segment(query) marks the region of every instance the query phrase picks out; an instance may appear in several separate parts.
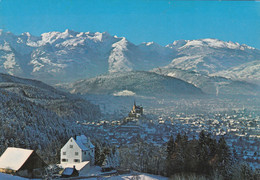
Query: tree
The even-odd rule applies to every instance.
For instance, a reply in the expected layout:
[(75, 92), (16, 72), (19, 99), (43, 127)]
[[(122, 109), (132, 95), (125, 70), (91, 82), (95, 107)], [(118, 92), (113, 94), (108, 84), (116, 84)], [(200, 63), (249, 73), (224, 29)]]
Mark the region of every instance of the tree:
[(228, 146), (226, 143), (225, 139), (223, 136), (219, 139), (217, 152), (218, 158), (218, 168), (219, 172), (223, 175), (224, 178), (230, 178), (230, 176), (232, 176), (230, 168), (231, 168), (232, 164), (232, 158), (229, 147)]
[(169, 141), (167, 142), (167, 146), (166, 150), (167, 154), (166, 161), (167, 174), (169, 177), (172, 173), (173, 163), (172, 157), (174, 150), (174, 142), (173, 137), (171, 134)]
[(95, 147), (95, 163), (93, 164), (97, 165), (100, 165), (100, 149), (99, 145), (96, 144)]

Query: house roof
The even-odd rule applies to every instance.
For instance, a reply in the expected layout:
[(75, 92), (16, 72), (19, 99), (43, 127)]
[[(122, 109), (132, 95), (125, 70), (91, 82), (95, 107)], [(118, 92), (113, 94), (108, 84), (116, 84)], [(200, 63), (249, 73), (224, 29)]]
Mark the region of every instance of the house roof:
[[(94, 148), (95, 147), (88, 138), (84, 135), (81, 135), (76, 137), (76, 142), (81, 149), (84, 150), (88, 150), (88, 148)], [(87, 148), (85, 144), (87, 144), (88, 147)]]
[(8, 147), (5, 151), (0, 158), (0, 168), (6, 169), (10, 169), (16, 171), (20, 169), (30, 156), (33, 152), (33, 150), (24, 149), (20, 148)]
[(72, 175), (74, 170), (74, 168), (65, 168), (63, 172), (61, 173), (64, 175)]
[(86, 165), (90, 163), (90, 161), (83, 161), (85, 162), (75, 163), (63, 163), (58, 165), (61, 166), (63, 168), (73, 168), (74, 165), (76, 169), (76, 170), (81, 171)]
[[(80, 137), (85, 135), (81, 135), (82, 136), (77, 136), (76, 138), (76, 142), (80, 148), (80, 149), (84, 150), (88, 150), (88, 149), (84, 144), (85, 140), (84, 142), (85, 138)], [(86, 137), (87, 136), (85, 136), (85, 137)]]

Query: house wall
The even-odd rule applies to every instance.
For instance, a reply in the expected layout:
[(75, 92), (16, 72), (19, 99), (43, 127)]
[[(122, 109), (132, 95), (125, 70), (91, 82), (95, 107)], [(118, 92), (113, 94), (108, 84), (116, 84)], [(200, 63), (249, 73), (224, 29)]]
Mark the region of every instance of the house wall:
[[(82, 162), (82, 152), (81, 150), (73, 138), (69, 138), (71, 139), (65, 144), (61, 150), (61, 163), (77, 163)], [(68, 161), (63, 161), (65, 159)], [(75, 154), (78, 153), (78, 155)], [(78, 162), (75, 161), (78, 160)], [(66, 154), (63, 153), (65, 152)]]
[(88, 153), (90, 152), (86, 151), (82, 151), (82, 161), (89, 161), (89, 158)]
[(95, 148), (92, 148), (90, 153), (91, 155), (90, 159), (91, 165), (94, 165), (95, 159)]
[(33, 171), (33, 169), (43, 168), (47, 166), (47, 164), (39, 157), (35, 151), (34, 151), (22, 166), (19, 170), (26, 170)]

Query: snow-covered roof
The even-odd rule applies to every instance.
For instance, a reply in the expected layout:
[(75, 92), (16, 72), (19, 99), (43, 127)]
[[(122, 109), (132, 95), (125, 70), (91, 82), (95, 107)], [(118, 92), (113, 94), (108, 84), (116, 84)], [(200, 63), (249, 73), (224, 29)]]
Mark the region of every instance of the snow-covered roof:
[(82, 141), (78, 139), (76, 139), (76, 142), (80, 148), (80, 149), (86, 151), (84, 150), (88, 150), (88, 148), (84, 145)]
[(76, 169), (76, 170), (81, 171), (86, 165), (90, 163), (90, 161), (84, 161), (84, 162), (72, 164), (73, 163), (63, 163), (58, 165), (61, 166), (63, 168), (73, 168), (74, 165)]
[(65, 168), (63, 172), (61, 173), (64, 175), (72, 175), (74, 169), (72, 168)]
[(84, 150), (88, 150), (88, 148), (93, 148), (95, 147), (88, 138), (84, 135), (81, 135), (76, 137), (76, 142), (81, 149)]
[(20, 148), (8, 147), (5, 151), (0, 158), (0, 168), (6, 169), (10, 169), (15, 171), (19, 170), (26, 161), (30, 156), (33, 152), (33, 150), (24, 149)]

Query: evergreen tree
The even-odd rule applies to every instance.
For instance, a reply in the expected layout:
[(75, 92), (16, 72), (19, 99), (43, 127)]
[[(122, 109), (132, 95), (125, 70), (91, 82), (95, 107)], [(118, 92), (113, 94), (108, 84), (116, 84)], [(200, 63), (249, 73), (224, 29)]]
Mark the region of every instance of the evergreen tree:
[(204, 131), (202, 130), (199, 135), (199, 137), (198, 144), (196, 149), (197, 159), (197, 171), (198, 173), (207, 174), (209, 173), (209, 146), (208, 148), (207, 141), (208, 139)]
[(99, 145), (96, 144), (95, 147), (95, 163), (93, 164), (97, 165), (100, 165), (100, 149)]
[(225, 139), (223, 136), (219, 139), (218, 146), (217, 154), (218, 156), (218, 169), (219, 171), (225, 179), (230, 179), (230, 178), (232, 174), (230, 173), (232, 173), (230, 169), (232, 164), (230, 163), (232, 163), (231, 159), (232, 159), (229, 147), (228, 146), (226, 143)]
[(167, 174), (169, 177), (172, 173), (173, 163), (172, 157), (174, 150), (174, 142), (173, 137), (171, 134), (169, 141), (168, 140), (167, 145), (166, 152), (167, 150), (166, 164)]

